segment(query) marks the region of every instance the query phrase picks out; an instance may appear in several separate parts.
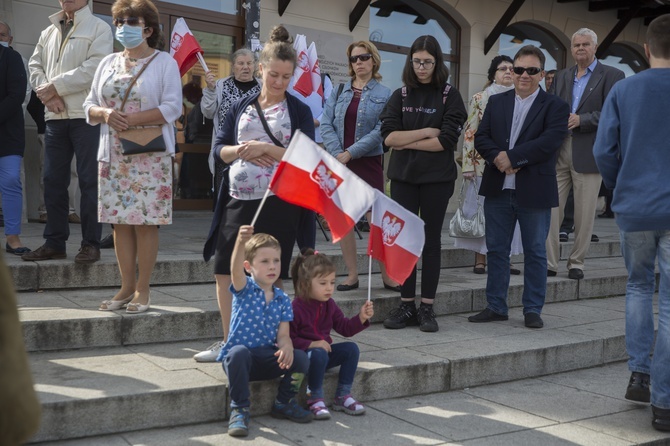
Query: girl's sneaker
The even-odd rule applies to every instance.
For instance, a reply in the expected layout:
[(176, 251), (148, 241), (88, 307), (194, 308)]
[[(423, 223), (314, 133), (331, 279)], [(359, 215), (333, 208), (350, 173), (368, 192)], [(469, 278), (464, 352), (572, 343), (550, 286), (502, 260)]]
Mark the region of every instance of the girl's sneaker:
[(350, 395), (344, 395), (346, 396), (336, 397), (333, 403), (332, 409), (335, 411), (342, 411), (350, 415), (361, 415), (365, 413), (365, 408), (362, 404), (358, 402)]
[(309, 408), (313, 415), (314, 415), (314, 419), (319, 420), (325, 420), (331, 418), (331, 414), (327, 408), (323, 399), (316, 399), (318, 400), (308, 401)]

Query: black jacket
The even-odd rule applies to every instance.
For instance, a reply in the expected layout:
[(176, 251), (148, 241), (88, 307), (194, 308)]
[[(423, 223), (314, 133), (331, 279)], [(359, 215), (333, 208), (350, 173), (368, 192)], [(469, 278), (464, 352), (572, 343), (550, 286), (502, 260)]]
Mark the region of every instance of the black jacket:
[(428, 127), (442, 129), (438, 138), (444, 150), (437, 152), (431, 152), (415, 150), (406, 150), (392, 151), (387, 174), (389, 179), (415, 184), (421, 184), (456, 181), (457, 171), (453, 154), (464, 123), (467, 118), (467, 114), (462, 97), (456, 88), (451, 87), (445, 97), (443, 88), (437, 89), (430, 85), (422, 85), (415, 89), (406, 88), (406, 96), (403, 95), (403, 88), (397, 89), (390, 97), (380, 117), (382, 121), (381, 133), (384, 140), (394, 131), (414, 130)]
[(557, 96), (547, 94), (541, 88), (526, 117), (513, 150), (509, 150), (511, 129), (515, 104), (515, 90), (491, 96), (475, 136), (475, 148), (486, 162), (479, 194), (486, 197), (501, 195), (506, 175), (498, 170), (494, 164), (494, 160), (501, 151), (506, 151), (513, 168), (517, 168), (515, 188), (518, 204), (523, 207), (536, 208), (550, 208), (558, 206), (558, 192), (556, 176), (556, 161), (558, 152), (568, 131), (567, 126), (569, 111), (569, 105)]
[(22, 105), (26, 95), (27, 75), (20, 54), (9, 47), (0, 46), (0, 156), (18, 155), (23, 156), (25, 146), (24, 119)]

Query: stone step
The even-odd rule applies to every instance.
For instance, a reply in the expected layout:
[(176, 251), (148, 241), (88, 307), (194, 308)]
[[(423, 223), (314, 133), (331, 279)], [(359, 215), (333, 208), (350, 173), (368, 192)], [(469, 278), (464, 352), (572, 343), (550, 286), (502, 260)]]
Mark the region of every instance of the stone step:
[[(152, 292), (152, 307), (149, 312), (139, 315), (127, 315), (124, 311), (110, 312), (97, 311), (100, 302), (111, 297), (111, 291), (106, 289), (73, 289), (17, 293), (27, 351), (39, 351), (118, 346), (205, 339), (222, 336), (221, 323), (213, 284), (189, 284), (190, 285), (156, 286)], [(625, 294), (626, 272), (621, 257), (589, 259), (584, 280), (570, 280), (563, 271), (556, 277), (548, 278), (546, 302), (559, 302)], [(434, 309), (437, 315), (448, 315), (481, 310), (486, 306), (485, 288), (487, 276), (473, 274), (470, 267), (462, 268), (446, 268), (442, 270)], [(384, 289), (379, 274), (373, 274), (371, 296), (375, 304), (375, 316), (372, 322), (381, 322), (399, 303), (399, 293)], [(346, 314), (355, 315), (367, 298), (368, 277), (360, 275), (360, 289), (347, 292), (337, 292), (334, 298)], [(509, 307), (520, 307), (523, 288), (523, 276), (511, 276), (509, 292)], [(293, 296), (292, 283), (286, 283), (287, 292)]]
[[(101, 251), (101, 260), (91, 265), (78, 265), (73, 262), (74, 255), (70, 255), (67, 259), (36, 262), (26, 262), (15, 256), (6, 256), (5, 259), (17, 291), (112, 287), (120, 285), (120, 277), (114, 251), (106, 249)], [(159, 249), (158, 258), (152, 277), (152, 285), (213, 283), (213, 261), (206, 263), (199, 252), (204, 242), (199, 240), (190, 244), (191, 251), (163, 248)], [(456, 268), (472, 266), (474, 262), (474, 254), (470, 251), (454, 248), (452, 239), (443, 235), (443, 245), (441, 262), (442, 268)], [(613, 237), (603, 238), (599, 243), (592, 243), (586, 259), (620, 257), (620, 242)], [(339, 246), (318, 239), (317, 249), (331, 257), (336, 266), (338, 275), (346, 274), (346, 270)], [(368, 274), (368, 257), (364, 254), (367, 244), (367, 235), (361, 240), (357, 239), (358, 249), (357, 265), (359, 274)], [(572, 246), (572, 242), (561, 243), (561, 258), (565, 260)], [(523, 256), (515, 256), (514, 263), (523, 262)], [(378, 263), (373, 261), (373, 272), (379, 272)]]
[(651, 410), (648, 405), (634, 403), (624, 399), (624, 391), (629, 373), (625, 362), (616, 362), (601, 366), (539, 377), (436, 393), (364, 402), (367, 410), (364, 416), (354, 417), (338, 412), (332, 412), (332, 419), (300, 425), (286, 420), (278, 420), (267, 415), (252, 417), (248, 438), (234, 438), (227, 435), (227, 421), (221, 421), (119, 433), (48, 443), (53, 446), (143, 446), (148, 445), (177, 446), (190, 445), (213, 446), (246, 444), (282, 446), (321, 446), (325, 444), (350, 445), (438, 445), (454, 444), (572, 446), (604, 445), (609, 446), (670, 445), (670, 438), (666, 433), (652, 429), (650, 424)]
[[(602, 299), (584, 299), (550, 303), (544, 309), (545, 328), (541, 330), (525, 329), (520, 309), (511, 309), (509, 322), (474, 324), (467, 322), (467, 314), (439, 316), (440, 332), (424, 333), (414, 327), (392, 331), (375, 324), (354, 338), (362, 352), (354, 386), (355, 395), (363, 402), (441, 392), (546, 375), (616, 362), (625, 359), (624, 332), (625, 299), (621, 296)], [(42, 425), (33, 441), (52, 441), (156, 428), (226, 420), (229, 410), (225, 376), (219, 364), (198, 364), (190, 357), (204, 345), (196, 340), (178, 342), (130, 345), (117, 347), (31, 353), (30, 358), (36, 389), (43, 404)], [(252, 415), (267, 414), (276, 391), (277, 381), (252, 383)], [(332, 395), (336, 384), (336, 373), (329, 372), (326, 377), (325, 394)], [(580, 291), (582, 281), (567, 289)]]

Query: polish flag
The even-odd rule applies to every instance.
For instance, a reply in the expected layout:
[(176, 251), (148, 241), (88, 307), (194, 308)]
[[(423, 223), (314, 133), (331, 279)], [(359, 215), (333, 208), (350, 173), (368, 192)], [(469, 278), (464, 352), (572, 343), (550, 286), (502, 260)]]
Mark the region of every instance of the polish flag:
[(324, 95), (319, 62), (315, 43), (313, 41), (309, 47), (307, 51), (313, 89), (312, 91), (318, 93), (322, 100), (323, 100)]
[(302, 95), (303, 97), (307, 97), (311, 95), (313, 91), (313, 86), (308, 53), (306, 42), (306, 36), (298, 34), (294, 43), (294, 48), (297, 54), (297, 64), (294, 71), (293, 78), (293, 89)]
[(183, 18), (178, 18), (172, 32), (170, 44), (170, 55), (178, 62), (181, 77), (198, 61), (198, 53), (203, 53), (202, 49), (187, 25)]
[(424, 221), (376, 189), (375, 198), (372, 208), (368, 249), (368, 255), (384, 263), (389, 277), (402, 285), (412, 272), (422, 252), (425, 240)]
[(317, 212), (325, 217), (330, 227), (333, 243), (337, 242), (353, 228), (355, 224), (372, 205), (374, 198), (374, 191), (370, 186), (301, 132), (297, 131), (293, 137), (285, 154), (280, 162), (270, 183), (270, 188), (277, 196), (286, 201)]

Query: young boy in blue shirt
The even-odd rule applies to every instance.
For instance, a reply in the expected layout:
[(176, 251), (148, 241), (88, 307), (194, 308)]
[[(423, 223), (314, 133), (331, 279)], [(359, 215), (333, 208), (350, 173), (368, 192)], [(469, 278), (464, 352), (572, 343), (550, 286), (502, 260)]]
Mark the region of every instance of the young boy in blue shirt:
[[(310, 422), (314, 418), (311, 412), (300, 407), (295, 399), (309, 366), (309, 359), (303, 350), (294, 350), (290, 337), (289, 322), (294, 319), (290, 299), (283, 291), (273, 285), (279, 277), (281, 266), (281, 251), (279, 243), (273, 236), (261, 233), (253, 235), (253, 226), (244, 225), (240, 227), (231, 260), (231, 291), (233, 295), (230, 329), (227, 340), (221, 351), (218, 360), (223, 362), (223, 368), (229, 380), (229, 391), (231, 402), (231, 412), (227, 434), (240, 437), (248, 435), (250, 397), (249, 382), (272, 379), (284, 375), (280, 383), (276, 399), (271, 411), (271, 416), (302, 423)], [(251, 277), (244, 275), (246, 270)]]

